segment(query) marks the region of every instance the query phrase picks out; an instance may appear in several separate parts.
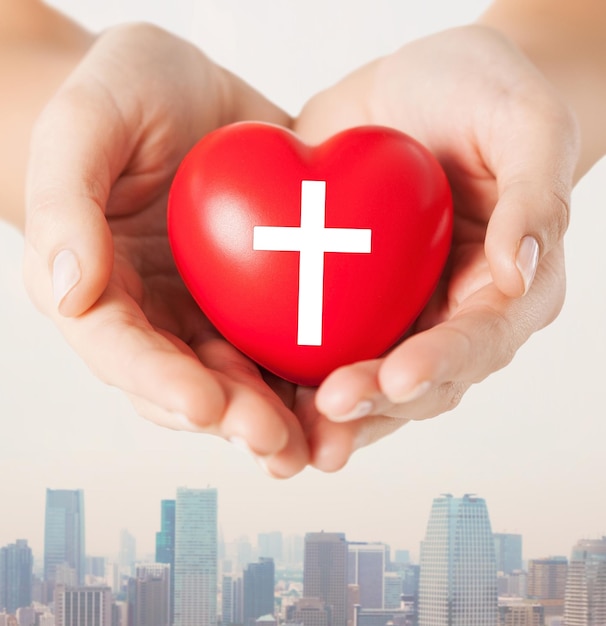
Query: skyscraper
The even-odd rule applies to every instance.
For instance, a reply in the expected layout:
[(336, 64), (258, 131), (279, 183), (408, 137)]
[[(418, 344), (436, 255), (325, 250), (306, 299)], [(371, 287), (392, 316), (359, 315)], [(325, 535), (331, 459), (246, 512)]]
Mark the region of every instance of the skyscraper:
[(485, 501), (468, 493), (459, 499), (448, 494), (434, 499), (425, 537), (421, 547), (419, 591), (419, 626), (496, 626), (498, 618), (497, 578), (494, 545), (489, 517)]
[(275, 570), (273, 559), (269, 558), (261, 557), (258, 563), (252, 563), (247, 566), (243, 573), (243, 622), (244, 626), (254, 626), (256, 619), (263, 616), (270, 615), (274, 615)]
[(174, 576), (175, 554), (175, 514), (176, 500), (161, 500), (161, 530), (156, 533), (156, 542), (155, 557), (156, 563), (170, 564), (170, 623), (174, 623)]
[(329, 607), (332, 620), (332, 626), (347, 626), (347, 595), (348, 579), (347, 575), (348, 553), (348, 545), (344, 534), (319, 532), (320, 533), (307, 533), (305, 537), (304, 576), (303, 592), (305, 598), (317, 598), (321, 600)]
[(217, 618), (217, 586), (218, 566), (217, 551), (218, 547), (217, 524), (217, 489), (196, 489), (178, 488), (177, 493), (175, 515), (175, 593), (174, 622), (175, 626), (215, 626)]
[(126, 529), (122, 529), (120, 533), (119, 565), (122, 573), (132, 577), (135, 572), (136, 554), (136, 538)]
[(33, 559), (32, 551), (26, 540), (17, 540), (16, 542), (0, 549), (0, 611), (4, 610), (8, 613), (15, 613), (18, 608), (30, 606), (32, 599), (32, 581)]
[(495, 545), (495, 549), (497, 570), (506, 574), (509, 574), (516, 570), (522, 570), (522, 535), (518, 534), (502, 533), (494, 533), (493, 536)]
[(531, 559), (528, 564), (527, 593), (529, 598), (541, 601), (546, 619), (563, 615), (566, 583), (568, 565), (566, 557), (551, 557), (542, 559)]
[(236, 615), (237, 602), (236, 593), (236, 580), (232, 574), (224, 574), (222, 578), (221, 593), (222, 604), (221, 615), (221, 623), (226, 626), (238, 622)]
[(82, 490), (57, 490), (47, 489), (46, 494), (45, 526), (44, 533), (44, 579), (47, 586), (47, 600), (51, 598), (54, 585), (56, 580), (57, 568), (70, 568), (74, 573), (74, 578), (78, 586), (84, 584), (85, 564), (85, 535), (84, 512), (84, 495)]
[(275, 531), (267, 533), (259, 533), (257, 538), (259, 555), (261, 557), (267, 557), (271, 558), (276, 562), (282, 562), (283, 558), (283, 537), (281, 531)]
[(170, 566), (166, 564), (155, 563), (153, 564), (144, 564), (136, 566), (136, 576), (130, 579), (128, 587), (129, 619), (129, 626), (170, 626)]
[(568, 568), (565, 598), (564, 621), (564, 626), (604, 626), (606, 622), (606, 536), (599, 540), (581, 540), (574, 546)]
[(384, 599), (385, 595), (384, 584), (384, 576), (388, 559), (388, 550), (386, 545), (381, 543), (349, 542), (348, 547), (348, 583), (359, 585), (359, 605), (365, 609), (379, 609), (384, 608)]

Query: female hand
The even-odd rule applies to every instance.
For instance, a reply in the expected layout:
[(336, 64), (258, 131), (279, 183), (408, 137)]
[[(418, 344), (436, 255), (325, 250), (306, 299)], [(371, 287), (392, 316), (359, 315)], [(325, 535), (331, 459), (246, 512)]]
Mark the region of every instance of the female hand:
[(100, 379), (127, 392), (142, 415), (170, 428), (215, 433), (251, 450), (272, 475), (286, 477), (298, 472), (308, 461), (308, 449), (302, 429), (292, 410), (296, 403), (311, 403), (311, 395), (277, 380), (271, 389), (256, 366), (216, 334), (184, 287), (173, 262), (166, 233), (166, 205), (169, 186), (180, 160), (200, 137), (223, 124), (244, 119), (256, 119), (289, 125), (289, 118), (245, 84), (211, 62), (198, 49), (160, 29), (145, 24), (113, 28), (100, 37), (43, 112), (34, 131), (27, 189), (25, 273), (27, 287), (37, 306), (55, 321), (69, 342)]
[(347, 127), (375, 123), (400, 129), (426, 145), (443, 165), (453, 190), (455, 221), (451, 253), (441, 283), (408, 337), (385, 357), (340, 368), (323, 381), (316, 396), (317, 413), (310, 412), (306, 422), (313, 464), (326, 471), (340, 468), (354, 450), (390, 432), (409, 421), (435, 416), (456, 407), (467, 388), (507, 364), (531, 334), (555, 319), (563, 303), (565, 284), (562, 238), (568, 224), (569, 202), (578, 150), (577, 121), (542, 75), (507, 39), (491, 28), (475, 25), (446, 31), (406, 45), (395, 53), (358, 70), (338, 84), (310, 100), (294, 126), (303, 139), (314, 144)]

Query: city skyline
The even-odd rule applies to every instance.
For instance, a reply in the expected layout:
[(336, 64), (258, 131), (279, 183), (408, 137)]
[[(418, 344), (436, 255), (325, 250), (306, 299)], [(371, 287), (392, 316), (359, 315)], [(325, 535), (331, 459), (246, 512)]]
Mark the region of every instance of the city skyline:
[[(216, 507), (217, 541), (223, 550), (239, 549), (247, 545), (252, 549), (249, 563), (263, 556), (272, 556), (277, 563), (282, 559), (275, 557), (277, 544), (282, 548), (286, 540), (300, 540), (302, 545), (307, 534), (344, 535), (352, 549), (349, 558), (352, 571), (357, 571), (358, 558), (370, 559), (375, 551), (388, 550), (382, 558), (385, 563), (388, 558), (397, 559), (398, 553), (407, 555), (411, 563), (419, 563), (422, 545), (427, 533), (427, 518), (422, 538), (417, 546), (403, 539), (398, 543), (391, 543), (378, 533), (360, 536), (350, 533), (345, 526), (337, 528), (327, 528), (303, 525), (299, 531), (284, 531), (267, 523), (257, 530), (226, 536), (221, 526), (221, 490), (215, 487), (197, 488), (180, 486), (175, 488), (172, 500), (164, 498), (154, 503), (155, 517), (152, 521), (155, 529), (151, 543), (140, 541), (138, 534), (117, 521), (119, 529), (113, 546), (108, 551), (89, 549), (88, 526), (96, 522), (87, 519), (84, 489), (46, 489), (42, 496), (43, 501), (46, 493), (46, 502), (55, 502), (58, 496), (69, 510), (69, 499), (78, 502), (78, 515), (84, 510), (85, 528), (78, 529), (86, 534), (85, 555), (87, 559), (102, 558), (124, 569), (127, 560), (132, 564), (153, 562), (173, 564), (175, 549), (174, 545), (176, 526), (176, 494), (194, 492), (212, 492), (217, 501)], [(493, 527), (492, 534), (495, 544), (496, 563), (512, 563), (516, 565), (496, 569), (510, 574), (520, 564), (522, 569), (536, 563), (567, 560), (574, 546), (586, 542), (600, 542), (606, 534), (602, 533), (579, 537), (567, 546), (563, 541), (558, 550), (547, 553), (532, 553), (527, 551), (524, 533), (508, 533)], [(36, 546), (28, 536), (18, 536), (6, 539), (0, 534), (0, 546), (18, 545), (24, 542), (33, 554), (34, 569), (43, 574), (45, 570), (45, 545)], [(431, 499), (429, 509), (435, 506), (436, 500), (453, 498), (452, 494), (444, 493)], [(44, 514), (38, 522), (44, 538), (46, 524)], [(130, 544), (127, 557), (125, 555), (125, 536)], [(352, 559), (359, 548), (363, 556)], [(475, 494), (465, 494), (464, 498), (476, 498)], [(82, 563), (77, 569), (85, 568)]]
[[(255, 546), (238, 545), (235, 552), (220, 539), (217, 526), (220, 497), (216, 487), (200, 488), (178, 487), (174, 500), (160, 500), (157, 513), (156, 558), (142, 562), (135, 552), (136, 537), (123, 528), (117, 563), (87, 556), (85, 582), (77, 581), (75, 550), (85, 533), (84, 492), (77, 490), (47, 490), (46, 509), (55, 510), (43, 523), (54, 531), (48, 536), (52, 554), (57, 553), (57, 528), (83, 527), (66, 535), (65, 563), (57, 563), (62, 569), (61, 577), (50, 567), (32, 577), (32, 551), (24, 539), (0, 548), (0, 618), (15, 613), (23, 626), (33, 626), (34, 615), (43, 616), (46, 624), (51, 610), (57, 626), (111, 625), (113, 615), (123, 625), (142, 626), (168, 626), (171, 622), (170, 564), (157, 561), (175, 559), (175, 626), (215, 626), (225, 610), (238, 624), (253, 626), (260, 617), (268, 626), (295, 621), (307, 626), (369, 626), (382, 616), (400, 626), (429, 626), (514, 626), (601, 626), (606, 616), (606, 536), (596, 540), (578, 540), (569, 550), (570, 557), (535, 558), (522, 565), (523, 536), (493, 532), (487, 503), (479, 494), (442, 494), (435, 497), (429, 510), (419, 563), (411, 563), (407, 550), (393, 550), (383, 542), (357, 542), (342, 532), (308, 531), (294, 552), (287, 537), (277, 530), (258, 534)], [(49, 584), (54, 586), (54, 607), (47, 602)], [(507, 565), (510, 571), (497, 570), (497, 561)]]
[[(97, 525), (99, 520), (91, 519), (87, 513), (84, 495), (85, 491), (81, 489), (45, 489), (42, 496), (44, 503), (44, 493), (52, 492), (71, 493), (80, 493), (87, 519), (86, 532), (86, 557), (100, 556), (120, 564), (125, 534), (136, 546), (137, 559), (142, 562), (157, 559), (159, 546), (169, 540), (162, 523), (168, 528), (170, 523), (170, 512), (169, 508), (172, 502), (172, 521), (174, 525), (174, 495), (180, 487), (174, 487), (173, 499), (165, 498), (151, 502), (154, 517), (146, 523), (153, 529), (151, 535), (142, 535), (132, 528), (124, 526), (115, 515), (111, 515), (115, 522), (116, 534), (101, 550), (93, 535), (91, 542), (89, 528)], [(218, 533), (224, 545), (233, 544), (245, 538), (249, 540), (252, 546), (258, 546), (257, 541), (267, 541), (268, 535), (279, 533), (284, 537), (289, 536), (303, 538), (313, 527), (315, 532), (343, 532), (352, 543), (373, 543), (386, 544), (394, 555), (396, 551), (404, 550), (410, 554), (414, 562), (418, 562), (425, 528), (418, 542), (410, 541), (403, 535), (395, 541), (388, 541), (382, 531), (374, 531), (370, 533), (357, 533), (351, 531), (351, 524), (329, 527), (321, 524), (311, 525), (303, 523), (296, 528), (284, 531), (263, 521), (253, 528), (242, 527), (238, 532), (226, 533), (221, 522), (225, 516), (219, 507), (217, 515)], [(527, 548), (526, 536), (522, 532), (495, 527), (493, 531), (496, 539), (503, 537), (519, 536), (523, 544), (522, 557), (524, 562), (562, 556), (567, 556), (567, 550), (579, 540), (600, 540), (606, 533), (598, 531), (577, 537), (568, 546), (564, 539), (556, 545), (556, 549), (548, 552), (534, 552)], [(38, 527), (32, 536), (12, 536), (0, 533), (0, 546), (7, 545), (20, 540), (26, 540), (34, 555), (34, 562), (39, 568), (43, 568), (44, 560), (44, 507), (39, 523), (33, 522)], [(149, 502), (143, 503), (139, 499), (138, 506), (150, 511)], [(37, 536), (41, 542), (34, 541)], [(429, 507), (434, 498), (430, 498)]]

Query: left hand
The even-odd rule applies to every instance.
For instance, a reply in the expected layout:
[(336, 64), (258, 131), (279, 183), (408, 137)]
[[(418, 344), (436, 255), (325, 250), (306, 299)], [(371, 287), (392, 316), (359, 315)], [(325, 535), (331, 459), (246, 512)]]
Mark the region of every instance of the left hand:
[(468, 387), (507, 364), (531, 334), (550, 323), (560, 311), (566, 289), (562, 239), (568, 223), (569, 202), (578, 149), (577, 121), (541, 74), (504, 36), (483, 25), (452, 29), (406, 45), (394, 54), (362, 68), (307, 103), (294, 128), (308, 143), (317, 143), (345, 128), (369, 123), (394, 127), (415, 137), (432, 151), (444, 167), (452, 187), (455, 210), (454, 238), (448, 263), (434, 297), (415, 323), (412, 334), (385, 357), (342, 367), (331, 374), (318, 389), (315, 411), (302, 417), (310, 441), (313, 465), (328, 472), (340, 468), (356, 448), (370, 443), (409, 421), (435, 416), (456, 407)]

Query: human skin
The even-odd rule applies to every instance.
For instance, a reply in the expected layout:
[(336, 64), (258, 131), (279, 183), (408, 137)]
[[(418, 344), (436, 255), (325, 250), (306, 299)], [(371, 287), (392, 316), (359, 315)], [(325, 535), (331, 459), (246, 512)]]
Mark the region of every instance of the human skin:
[[(427, 418), (454, 407), (468, 386), (506, 364), (529, 335), (555, 318), (563, 301), (565, 280), (561, 239), (568, 221), (568, 201), (577, 159), (577, 115), (583, 136), (592, 128), (560, 83), (556, 64), (545, 72), (549, 82), (495, 29), (502, 21), (515, 41), (514, 24), (532, 18), (524, 13), (510, 15), (506, 3), (495, 3), (495, 11), (481, 18), (491, 28), (477, 27), (438, 34), (369, 65), (309, 102), (296, 127), (312, 143), (348, 124), (380, 122), (411, 130), (437, 152), (454, 184), (459, 220), (453, 256), (439, 292), (417, 324), (418, 333), (401, 344), (386, 358), (337, 370), (318, 390), (296, 387), (265, 374), (212, 330), (184, 289), (169, 255), (164, 223), (166, 190), (179, 160), (195, 140), (216, 126), (240, 119), (259, 119), (290, 125), (288, 116), (184, 42), (149, 26), (120, 27), (96, 39), (57, 15), (61, 27), (73, 34), (55, 38), (51, 27), (42, 40), (62, 53), (47, 60), (56, 68), (33, 92), (18, 92), (31, 105), (11, 143), (27, 145), (35, 117), (71, 69), (76, 67), (36, 124), (29, 176), (25, 271), (28, 288), (36, 305), (51, 317), (97, 376), (127, 392), (142, 415), (165, 426), (217, 434), (249, 449), (272, 476), (289, 477), (310, 463), (327, 472), (341, 468), (356, 448), (366, 445), (412, 419)], [(399, 106), (421, 49), (430, 69), (433, 50), (449, 50), (454, 61), (436, 85), (447, 90), (469, 75), (469, 52), (465, 59), (464, 34), (510, 70), (507, 81), (523, 78), (539, 109), (515, 98), (508, 100), (518, 135), (530, 132), (537, 150), (519, 159), (504, 135), (488, 154), (489, 124), (482, 136), (476, 120), (462, 118), (469, 133), (463, 139), (450, 131), (442, 143), (414, 110)], [(11, 208), (5, 217), (20, 226), (25, 222), (19, 187), (24, 177), (24, 161), (13, 161), (3, 154), (13, 184), (3, 191)], [(501, 84), (483, 89), (494, 68), (482, 55), (478, 64), (479, 83), (466, 82), (467, 94), (492, 114)], [(40, 57), (15, 74), (1, 66), (0, 81), (12, 85), (47, 61)], [(152, 74), (166, 88), (153, 92), (153, 84), (139, 81), (141, 93), (133, 93), (134, 76)], [(601, 154), (599, 146), (586, 154), (584, 141), (577, 176)], [(529, 234), (538, 245), (521, 259), (521, 243)], [(24, 48), (39, 46), (39, 36), (25, 28)], [(33, 0), (22, 3), (42, 15), (49, 9)], [(1, 12), (21, 0), (0, 0)], [(524, 48), (531, 58), (541, 56), (526, 42)], [(541, 184), (520, 185), (530, 175)], [(14, 46), (5, 31), (1, 46)], [(177, 145), (167, 152), (167, 136)], [(464, 153), (457, 161), (453, 145)], [(464, 183), (471, 170), (472, 185)]]
[[(456, 29), (410, 44), (397, 53), (362, 68), (331, 89), (312, 98), (297, 121), (297, 129), (306, 139), (317, 142), (344, 126), (372, 122), (396, 126), (416, 136), (438, 155), (449, 175), (455, 198), (455, 237), (448, 271), (452, 278), (434, 300), (434, 304), (418, 319), (417, 333), (382, 359), (338, 369), (323, 384), (316, 397), (320, 417), (316, 426), (324, 442), (338, 439), (334, 423), (351, 423), (354, 430), (365, 428), (378, 438), (400, 426), (393, 418), (414, 419), (434, 416), (456, 406), (468, 387), (506, 364), (531, 334), (552, 321), (562, 306), (566, 287), (562, 238), (569, 219), (569, 190), (606, 152), (606, 125), (603, 121), (602, 104), (606, 95), (606, 8), (598, 2), (496, 1), (478, 21), (479, 28)], [(524, 237), (530, 234), (539, 242), (539, 262), (535, 280), (523, 299), (516, 281), (514, 257)], [(456, 103), (471, 104), (459, 95), (463, 92), (483, 93), (486, 116), (472, 123)], [(508, 150), (502, 154), (508, 163), (496, 164), (490, 142)], [(451, 130), (459, 129), (458, 151), (454, 156), (447, 146), (456, 142)], [(475, 75), (483, 60), (488, 63), (488, 71)], [(449, 96), (444, 98), (444, 86), (454, 79)], [(433, 62), (432, 81), (422, 80)], [(513, 43), (518, 50), (501, 55)], [(491, 88), (498, 97), (489, 105)], [(483, 82), (471, 90), (475, 76)], [(475, 146), (475, 153), (466, 153), (465, 147)], [(534, 67), (523, 67), (529, 59)]]

